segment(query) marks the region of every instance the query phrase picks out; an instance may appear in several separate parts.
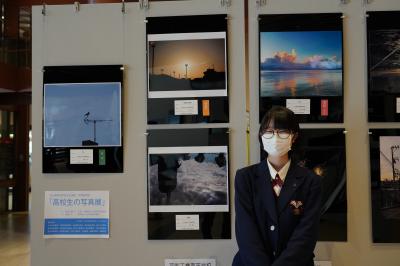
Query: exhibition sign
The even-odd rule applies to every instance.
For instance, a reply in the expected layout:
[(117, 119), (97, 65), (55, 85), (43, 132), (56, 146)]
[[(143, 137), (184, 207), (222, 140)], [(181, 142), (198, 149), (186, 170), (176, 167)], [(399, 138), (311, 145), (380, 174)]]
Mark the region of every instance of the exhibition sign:
[(45, 191), (44, 238), (109, 238), (109, 191)]

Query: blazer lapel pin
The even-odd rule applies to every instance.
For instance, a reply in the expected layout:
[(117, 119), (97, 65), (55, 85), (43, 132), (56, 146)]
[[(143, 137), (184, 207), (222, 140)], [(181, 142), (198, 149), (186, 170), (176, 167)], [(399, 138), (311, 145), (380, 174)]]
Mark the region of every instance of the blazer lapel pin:
[(290, 202), (290, 206), (292, 207), (293, 214), (296, 215), (300, 215), (302, 213), (303, 209), (303, 205), (302, 201), (299, 201), (293, 200)]

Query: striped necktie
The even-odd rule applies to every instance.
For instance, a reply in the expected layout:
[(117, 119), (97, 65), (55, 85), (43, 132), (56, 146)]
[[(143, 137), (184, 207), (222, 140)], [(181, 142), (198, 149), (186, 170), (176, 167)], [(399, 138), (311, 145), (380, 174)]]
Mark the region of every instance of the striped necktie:
[(276, 196), (278, 197), (280, 193), (281, 189), (283, 185), (283, 182), (278, 173), (277, 173), (275, 177), (272, 181), (272, 186)]

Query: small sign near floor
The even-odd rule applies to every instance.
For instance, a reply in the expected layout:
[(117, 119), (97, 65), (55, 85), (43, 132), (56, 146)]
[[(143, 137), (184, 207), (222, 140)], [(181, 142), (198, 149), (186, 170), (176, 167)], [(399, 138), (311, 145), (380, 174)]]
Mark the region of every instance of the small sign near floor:
[(216, 260), (214, 259), (166, 259), (165, 262), (165, 266), (187, 266), (185, 265), (194, 266), (216, 266)]
[(314, 265), (317, 266), (332, 266), (332, 262), (330, 261), (314, 261)]
[(45, 191), (45, 198), (44, 238), (109, 238), (109, 191)]

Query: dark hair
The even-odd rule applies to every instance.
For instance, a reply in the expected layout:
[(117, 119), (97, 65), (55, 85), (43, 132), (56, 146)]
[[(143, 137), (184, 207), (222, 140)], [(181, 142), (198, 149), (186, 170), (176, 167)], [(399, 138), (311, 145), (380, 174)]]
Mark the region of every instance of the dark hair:
[[(288, 130), (294, 135), (298, 138), (300, 129), (299, 124), (295, 115), (293, 111), (285, 107), (279, 106), (273, 106), (264, 116), (261, 121), (258, 137), (262, 153), (262, 159), (266, 157), (267, 153), (264, 151), (261, 137), (268, 128), (272, 121), (274, 125), (274, 129), (283, 129)], [(293, 150), (297, 141), (292, 145), (292, 150)], [(292, 151), (288, 154), (291, 155)]]

